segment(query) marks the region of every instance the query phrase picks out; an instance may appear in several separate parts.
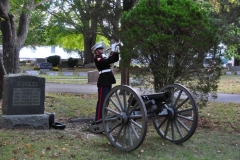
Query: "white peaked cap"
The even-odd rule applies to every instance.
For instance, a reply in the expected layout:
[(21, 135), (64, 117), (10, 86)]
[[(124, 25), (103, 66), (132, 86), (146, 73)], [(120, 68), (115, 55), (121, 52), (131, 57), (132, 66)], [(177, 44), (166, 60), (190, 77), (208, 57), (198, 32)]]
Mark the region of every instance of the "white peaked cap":
[(93, 51), (99, 48), (104, 48), (103, 45), (103, 43), (101, 42), (99, 42), (95, 44), (91, 49)]

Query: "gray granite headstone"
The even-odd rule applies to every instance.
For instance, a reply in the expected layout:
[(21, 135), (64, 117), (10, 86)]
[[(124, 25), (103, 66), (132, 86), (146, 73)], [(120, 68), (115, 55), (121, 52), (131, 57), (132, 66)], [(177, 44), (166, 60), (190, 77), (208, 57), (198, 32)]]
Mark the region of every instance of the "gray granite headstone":
[(62, 72), (62, 76), (74, 76), (73, 72)]
[(39, 68), (42, 69), (52, 69), (53, 67), (51, 63), (47, 62), (42, 62), (39, 64)]
[(93, 70), (95, 71), (89, 71), (88, 74), (88, 84), (97, 84), (97, 82), (99, 75), (99, 71), (97, 70)]
[(4, 76), (3, 91), (2, 113), (5, 115), (18, 115), (37, 114), (43, 114), (44, 112), (45, 89), (45, 78), (24, 74), (12, 74)]
[(88, 73), (86, 72), (78, 72), (78, 76), (88, 76)]
[(30, 70), (25, 72), (28, 73), (26, 74), (37, 76), (39, 75), (39, 72), (38, 71)]
[(49, 129), (49, 116), (46, 114), (31, 114), (29, 115), (2, 115), (2, 117), (0, 117), (0, 128), (16, 129), (23, 128), (40, 129)]
[(47, 72), (46, 74), (49, 76), (58, 76), (58, 72)]
[(40, 74), (45, 74), (51, 70), (48, 69), (40, 69)]
[(225, 75), (231, 75), (233, 73), (231, 71), (227, 71), (226, 70)]

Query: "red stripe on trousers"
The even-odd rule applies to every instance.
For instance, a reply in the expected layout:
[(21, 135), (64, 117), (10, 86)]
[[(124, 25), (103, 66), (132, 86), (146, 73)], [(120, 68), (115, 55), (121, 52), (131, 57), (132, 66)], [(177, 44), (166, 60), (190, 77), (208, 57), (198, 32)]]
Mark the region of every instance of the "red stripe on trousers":
[(102, 99), (102, 91), (103, 87), (100, 87), (100, 93), (99, 97), (98, 110), (98, 115), (97, 113), (98, 117), (97, 115), (97, 120), (100, 120), (101, 107)]

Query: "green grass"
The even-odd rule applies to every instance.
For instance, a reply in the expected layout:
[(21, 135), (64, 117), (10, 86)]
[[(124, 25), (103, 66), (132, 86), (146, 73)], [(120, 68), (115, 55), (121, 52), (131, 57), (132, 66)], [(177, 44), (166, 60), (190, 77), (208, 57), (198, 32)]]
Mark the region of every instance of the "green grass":
[(228, 159), (237, 160), (240, 156), (240, 104), (228, 103), (229, 104), (212, 102), (206, 107), (199, 111), (199, 125), (193, 137), (181, 145), (177, 145), (163, 139), (158, 135), (153, 126), (150, 120), (147, 134), (142, 145), (137, 149), (132, 152), (128, 153), (123, 152), (112, 146), (110, 144), (104, 134), (93, 134), (87, 131), (88, 124), (79, 122), (73, 123), (69, 123), (70, 119), (92, 117), (95, 115), (95, 107), (97, 98), (97, 94), (93, 94), (87, 95), (83, 94), (63, 93), (47, 93), (45, 103), (45, 112), (56, 113), (56, 121), (67, 125), (64, 130), (57, 130), (53, 129), (47, 130), (15, 129), (0, 129), (0, 155), (2, 160), (13, 159), (63, 159), (95, 160), (102, 159), (146, 159), (153, 160), (157, 159), (164, 160), (172, 160), (177, 159), (190, 160), (194, 159), (205, 160), (217, 159), (222, 160)]
[(58, 116), (64, 118), (64, 119), (81, 117), (93, 117), (93, 115), (95, 112), (95, 108), (97, 101), (97, 94), (85, 94), (65, 93), (48, 93), (46, 94), (45, 105), (45, 110), (48, 112), (58, 112)]
[[(45, 159), (47, 160), (52, 159), (67, 160), (65, 159), (88, 160), (111, 160), (128, 159), (151, 160), (207, 160), (238, 160), (240, 156), (240, 103), (225, 103), (211, 102), (205, 107), (199, 110), (199, 120), (198, 127), (194, 135), (187, 141), (181, 145), (177, 145), (161, 138), (155, 130), (151, 121), (149, 121), (147, 134), (142, 145), (137, 149), (129, 153), (121, 151), (111, 145), (104, 134), (93, 134), (88, 131), (88, 124), (81, 122), (69, 123), (69, 120), (76, 118), (93, 118), (95, 114), (95, 108), (97, 100), (97, 94), (93, 94), (59, 93), (46, 93), (45, 104), (45, 112), (55, 113), (57, 122), (66, 124), (66, 128), (63, 130), (50, 129), (50, 130), (14, 129), (0, 129), (0, 159), (5, 160), (20, 160), (27, 159), (32, 160)], [(232, 93), (239, 93), (240, 88), (236, 80), (237, 76), (222, 76), (219, 86), (223, 93), (228, 93), (230, 86), (234, 84)], [(68, 77), (65, 82), (55, 81), (57, 77), (46, 77), (47, 82), (51, 81), (59, 83), (73, 83), (73, 78)]]
[(228, 76), (230, 75), (225, 75), (221, 76), (221, 77), (220, 81), (218, 85), (219, 86), (218, 88), (218, 92), (224, 93), (235, 94), (240, 94), (240, 75)]
[[(205, 129), (203, 130), (197, 130), (193, 138), (181, 145), (177, 145), (162, 139), (157, 135), (153, 133), (148, 133), (142, 145), (135, 151), (128, 153), (118, 150), (110, 145), (104, 135), (94, 135), (78, 132), (80, 133), (74, 132), (70, 133), (65, 131), (52, 130), (48, 131), (36, 131), (26, 130), (4, 131), (5, 135), (2, 139), (3, 143), (1, 147), (2, 154), (0, 159), (59, 159), (63, 160), (67, 159), (88, 160), (106, 160), (129, 159), (168, 160), (182, 159), (183, 160), (211, 160), (215, 159), (222, 160), (236, 160), (240, 157), (239, 148), (239, 143), (240, 135), (235, 133), (230, 133), (218, 132)], [(20, 135), (17, 137), (14, 135)]]

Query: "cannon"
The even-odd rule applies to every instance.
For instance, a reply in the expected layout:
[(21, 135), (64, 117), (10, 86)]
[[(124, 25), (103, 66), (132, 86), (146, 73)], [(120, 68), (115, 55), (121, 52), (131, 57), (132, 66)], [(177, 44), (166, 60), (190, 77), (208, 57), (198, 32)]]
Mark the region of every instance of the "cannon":
[(147, 132), (149, 118), (151, 119), (158, 134), (163, 138), (173, 142), (174, 143), (179, 144), (184, 142), (191, 138), (197, 128), (198, 120), (198, 108), (195, 99), (189, 90), (181, 84), (170, 84), (162, 87), (159, 93), (139, 95), (139, 93), (129, 86), (121, 85), (113, 87), (107, 95), (104, 101), (102, 111), (102, 119), (98, 122), (89, 126), (89, 130), (94, 133), (99, 133), (104, 132), (112, 145), (121, 150), (129, 152), (138, 148), (143, 142)]

